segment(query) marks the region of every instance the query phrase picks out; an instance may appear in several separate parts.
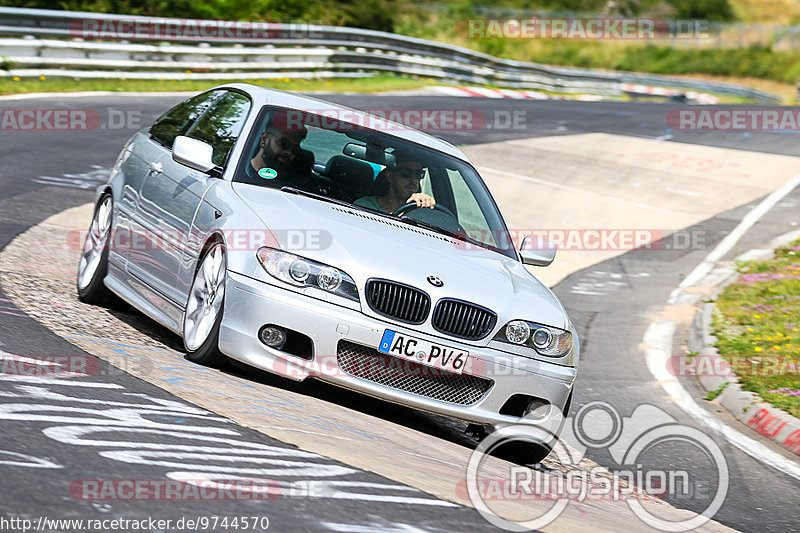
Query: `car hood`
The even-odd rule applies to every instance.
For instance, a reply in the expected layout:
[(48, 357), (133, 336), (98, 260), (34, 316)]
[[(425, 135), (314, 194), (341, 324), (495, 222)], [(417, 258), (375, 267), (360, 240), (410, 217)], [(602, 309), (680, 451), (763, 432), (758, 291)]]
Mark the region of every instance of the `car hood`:
[[(511, 319), (525, 319), (565, 329), (569, 326), (566, 312), (556, 297), (518, 261), (496, 252), (468, 244), (445, 235), (406, 224), (374, 213), (272, 189), (234, 182), (234, 191), (274, 235), (282, 249), (338, 268), (351, 276), (361, 291), (369, 278), (382, 278), (410, 285), (428, 293), (434, 303), (441, 298), (456, 298), (483, 306), (497, 313), (499, 325)], [(444, 282), (441, 287), (436, 287), (427, 280), (431, 276), (437, 277)]]

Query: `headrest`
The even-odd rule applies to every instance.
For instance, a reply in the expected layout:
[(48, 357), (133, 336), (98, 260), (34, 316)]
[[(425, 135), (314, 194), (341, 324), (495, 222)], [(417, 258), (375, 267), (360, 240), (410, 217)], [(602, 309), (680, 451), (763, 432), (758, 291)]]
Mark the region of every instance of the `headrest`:
[(341, 155), (335, 155), (327, 162), (325, 174), (336, 183), (344, 190), (362, 195), (366, 193), (371, 188), (374, 176), (374, 172), (372, 167), (369, 163), (354, 158)]

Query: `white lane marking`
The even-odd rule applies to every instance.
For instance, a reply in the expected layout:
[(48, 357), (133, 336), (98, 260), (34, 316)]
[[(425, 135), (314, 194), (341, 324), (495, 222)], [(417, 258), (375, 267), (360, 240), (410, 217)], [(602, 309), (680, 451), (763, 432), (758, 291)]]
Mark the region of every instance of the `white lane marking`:
[[(356, 469), (311, 452), (243, 440), (240, 432), (224, 427), (193, 426), (187, 423), (188, 415), (197, 414), (210, 421), (219, 420), (212, 413), (183, 403), (123, 392), (120, 396), (135, 398), (139, 403), (115, 401), (93, 408), (64, 405), (69, 396), (42, 387), (16, 386), (16, 393), (3, 395), (15, 400), (0, 402), (0, 421), (44, 422), (55, 424), (41, 430), (44, 435), (58, 442), (95, 448), (99, 456), (116, 462), (180, 470), (165, 473), (166, 477), (177, 476), (230, 478), (258, 481), (266, 475), (289, 478), (306, 478), (294, 483), (286, 482), (281, 485), (292, 489), (290, 496), (326, 498), (395, 504), (455, 507), (451, 502), (431, 498), (417, 489), (402, 485), (318, 479), (327, 477), (338, 478), (361, 472)], [(318, 481), (330, 489), (320, 493), (302, 490), (303, 484)], [(128, 434), (148, 437), (139, 441), (125, 440)], [(90, 500), (92, 495), (84, 484), (82, 493)], [(108, 440), (92, 439), (94, 434), (102, 435)], [(97, 398), (76, 398), (93, 402)], [(3, 457), (0, 449), (0, 465)], [(44, 399), (50, 403), (40, 403)]]
[(686, 215), (687, 213), (677, 211), (639, 202), (627, 200), (623, 198), (603, 194), (542, 179), (515, 173), (487, 167), (475, 167), (482, 173), (494, 173), (530, 182), (544, 185), (577, 193), (619, 202), (644, 208), (650, 210), (675, 214)]
[(150, 93), (142, 92), (123, 92), (101, 91), (83, 91), (81, 92), (75, 92), (33, 93), (10, 95), (0, 96), (0, 101), (11, 100), (48, 99), (56, 97), (60, 99), (67, 98), (84, 98), (89, 97), (112, 96), (159, 97), (175, 97), (179, 99), (195, 95), (197, 92), (187, 92), (183, 91), (169, 92), (154, 92)]
[(54, 361), (49, 361), (21, 356), (0, 352), (0, 361), (8, 361), (28, 363), (38, 366), (61, 366), (61, 364)]
[(46, 459), (33, 456), (5, 450), (0, 450), (0, 465), (19, 466), (33, 468), (50, 468), (57, 469), (64, 467)]
[(782, 199), (800, 184), (800, 173), (769, 195), (754, 209), (747, 214), (742, 220), (708, 255), (682, 282), (678, 287), (694, 286), (713, 269), (715, 263), (731, 250), (748, 230)]
[(362, 526), (348, 523), (322, 522), (321, 525), (333, 531), (339, 532), (356, 533), (429, 533), (429, 530), (421, 529), (417, 527), (405, 524), (399, 524), (395, 523), (390, 525), (384, 524)]
[[(646, 363), (651, 373), (667, 394), (687, 413), (708, 428), (721, 434), (732, 444), (750, 456), (787, 474), (796, 479), (800, 479), (800, 464), (768, 448), (761, 443), (722, 423), (697, 404), (677, 378), (667, 371), (667, 360), (671, 355), (673, 345), (672, 341), (677, 322), (669, 320), (660, 320), (650, 324), (644, 337)], [(706, 275), (713, 274), (714, 262), (722, 257), (733, 248), (741, 237), (778, 202), (800, 184), (800, 175), (797, 175), (764, 199), (757, 207), (747, 214), (732, 232), (716, 246), (714, 250), (683, 280), (679, 287), (684, 287), (698, 284)], [(667, 304), (672, 305), (681, 301), (684, 291), (678, 288), (672, 292)]]
[(51, 176), (42, 176), (30, 179), (31, 181), (42, 184), (84, 189), (88, 190), (93, 189), (107, 182), (111, 170), (98, 165), (92, 165), (92, 170), (78, 174), (66, 173), (59, 177)]
[(124, 389), (119, 385), (111, 383), (87, 382), (70, 380), (70, 375), (63, 378), (47, 378), (35, 376), (7, 375), (0, 374), (0, 381), (14, 381), (37, 384), (38, 385), (57, 385), (79, 387), (94, 388), (117, 389)]
[(651, 323), (644, 336), (646, 365), (650, 371), (669, 397), (686, 412), (705, 426), (723, 437), (729, 442), (750, 456), (799, 480), (800, 480), (800, 464), (787, 458), (722, 422), (698, 405), (692, 397), (675, 376), (668, 371), (668, 361), (672, 352), (672, 340), (677, 324), (669, 319)]

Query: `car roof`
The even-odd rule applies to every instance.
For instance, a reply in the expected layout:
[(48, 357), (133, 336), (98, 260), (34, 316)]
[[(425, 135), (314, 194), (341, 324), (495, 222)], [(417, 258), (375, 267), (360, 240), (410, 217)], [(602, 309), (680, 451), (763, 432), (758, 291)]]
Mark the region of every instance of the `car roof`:
[[(349, 113), (339, 115), (336, 119), (356, 125), (363, 124), (369, 124), (380, 131), (387, 132), (396, 137), (440, 151), (469, 163), (467, 156), (455, 146), (445, 141), (420, 131), (390, 120), (345, 106), (309, 96), (245, 83), (234, 83), (219, 86), (213, 89), (233, 88), (248, 93), (257, 107), (265, 105), (274, 105), (318, 113), (347, 111)], [(353, 120), (347, 120), (349, 116), (353, 116)]]

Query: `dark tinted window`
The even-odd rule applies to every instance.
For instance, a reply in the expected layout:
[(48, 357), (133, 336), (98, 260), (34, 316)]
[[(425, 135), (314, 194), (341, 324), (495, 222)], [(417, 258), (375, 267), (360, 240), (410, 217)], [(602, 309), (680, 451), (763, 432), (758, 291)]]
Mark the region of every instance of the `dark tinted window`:
[(241, 94), (233, 92), (229, 92), (213, 104), (188, 132), (186, 136), (206, 142), (213, 147), (212, 162), (219, 166), (223, 166), (229, 153), (242, 130), (251, 106), (249, 98)]
[(153, 139), (171, 150), (176, 136), (185, 134), (192, 124), (224, 91), (219, 90), (201, 94), (184, 101), (163, 114), (150, 128), (150, 133)]

